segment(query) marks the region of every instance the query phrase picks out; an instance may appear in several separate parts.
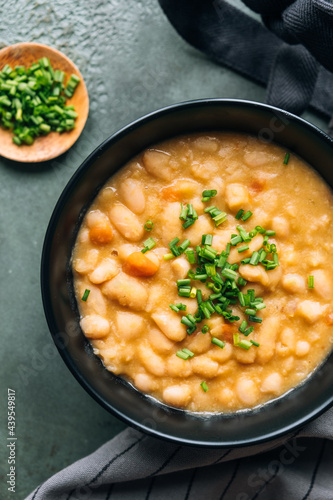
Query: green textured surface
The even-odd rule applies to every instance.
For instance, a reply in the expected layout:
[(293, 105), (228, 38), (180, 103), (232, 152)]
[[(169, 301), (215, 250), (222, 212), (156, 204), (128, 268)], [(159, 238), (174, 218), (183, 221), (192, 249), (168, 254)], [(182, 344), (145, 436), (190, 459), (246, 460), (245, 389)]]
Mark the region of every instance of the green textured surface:
[[(25, 0), (2, 0), (0, 6), (1, 19), (7, 18), (0, 32), (0, 46), (25, 41), (34, 41), (48, 44), (66, 53), (79, 67), (86, 81), (91, 103), (89, 118), (82, 136), (69, 152), (56, 160), (40, 165), (24, 165), (0, 159), (0, 258), (1, 370), (0, 374), (1, 402), (0, 434), (1, 438), (0, 464), (1, 470), (0, 498), (4, 500), (11, 498), (23, 499), (37, 485), (62, 468), (90, 453), (125, 427), (123, 423), (112, 417), (89, 397), (72, 376), (54, 349), (42, 309), (39, 281), (40, 256), (44, 235), (53, 208), (64, 186), (85, 157), (105, 138), (122, 126), (145, 113), (175, 102), (203, 97), (233, 97), (264, 101), (264, 89), (226, 69), (218, 66), (190, 47), (179, 37), (168, 23), (155, 0), (110, 0), (71, 2), (64, 0), (29, 2)], [(6, 477), (8, 471), (6, 441), (7, 436), (5, 415), (8, 386), (16, 391), (17, 411), (17, 473), (16, 494), (7, 492)], [(305, 117), (321, 126), (325, 124), (308, 113)], [(20, 12), (19, 23), (16, 12)]]

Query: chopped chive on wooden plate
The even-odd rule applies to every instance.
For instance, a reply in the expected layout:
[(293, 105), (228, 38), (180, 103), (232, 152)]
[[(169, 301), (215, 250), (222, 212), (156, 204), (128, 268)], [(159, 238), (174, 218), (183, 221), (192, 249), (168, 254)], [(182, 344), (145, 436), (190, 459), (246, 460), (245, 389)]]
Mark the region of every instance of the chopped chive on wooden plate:
[(16, 161), (30, 163), (46, 161), (54, 158), (66, 152), (76, 141), (80, 135), (83, 129), (87, 119), (89, 110), (89, 101), (87, 89), (80, 72), (74, 63), (66, 56), (57, 50), (42, 44), (25, 42), (13, 45), (0, 50), (0, 72), (7, 64), (13, 68), (16, 66), (24, 66), (27, 68), (40, 59), (45, 57), (48, 58), (54, 70), (62, 70), (66, 75), (64, 83), (66, 84), (72, 74), (76, 75), (80, 78), (80, 82), (71, 98), (67, 99), (66, 105), (73, 105), (78, 115), (75, 121), (75, 128), (67, 132), (58, 133), (53, 131), (46, 135), (37, 137), (31, 145), (16, 145), (13, 141), (13, 132), (0, 126), (0, 156)]

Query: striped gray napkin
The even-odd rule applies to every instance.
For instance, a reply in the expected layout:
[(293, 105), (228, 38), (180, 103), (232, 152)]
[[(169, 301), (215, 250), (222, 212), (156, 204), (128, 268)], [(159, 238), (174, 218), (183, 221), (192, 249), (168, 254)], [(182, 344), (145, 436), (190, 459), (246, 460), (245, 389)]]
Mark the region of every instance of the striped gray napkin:
[(124, 431), (90, 455), (78, 461), (54, 475), (28, 496), (26, 500), (193, 500), (201, 499), (214, 500), (333, 500), (333, 428), (332, 424), (333, 408), (301, 430), (285, 438), (249, 447), (216, 450), (175, 445), (143, 434), (130, 428)]

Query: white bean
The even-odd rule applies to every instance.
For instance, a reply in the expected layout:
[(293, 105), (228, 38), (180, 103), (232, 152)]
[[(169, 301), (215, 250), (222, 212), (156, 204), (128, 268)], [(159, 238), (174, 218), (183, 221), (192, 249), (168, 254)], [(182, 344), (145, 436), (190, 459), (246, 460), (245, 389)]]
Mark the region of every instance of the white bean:
[(138, 214), (142, 214), (145, 209), (145, 197), (143, 188), (141, 182), (135, 179), (128, 178), (123, 181), (120, 187), (120, 193), (126, 205), (133, 213)]
[(223, 388), (217, 393), (217, 397), (218, 399), (224, 406), (229, 407), (233, 406), (235, 402), (235, 394), (230, 388), (226, 387), (224, 388)]
[(199, 162), (197, 161), (193, 162), (191, 166), (191, 172), (194, 178), (202, 180), (207, 180), (218, 173), (219, 169), (219, 164), (216, 160), (212, 159), (207, 159)]
[(255, 362), (257, 355), (257, 351), (258, 349), (252, 347), (248, 350), (239, 347), (235, 347), (234, 349), (233, 347), (233, 354), (234, 358), (239, 362), (237, 363), (247, 364), (251, 364)]
[(138, 349), (138, 353), (140, 361), (147, 371), (156, 376), (161, 377), (165, 374), (165, 363), (162, 357), (158, 356), (151, 348), (148, 344), (141, 344)]
[(154, 379), (149, 375), (144, 373), (136, 373), (134, 377), (134, 384), (136, 388), (140, 391), (145, 392), (145, 393), (153, 391), (157, 389), (158, 385)]
[(170, 386), (163, 390), (163, 398), (166, 403), (172, 406), (179, 407), (185, 407), (190, 401), (192, 397), (190, 387), (186, 385), (173, 385), (175, 386)]
[(263, 322), (258, 329), (256, 341), (261, 345), (257, 349), (257, 358), (260, 363), (264, 364), (268, 362), (274, 355), (277, 337), (279, 331), (280, 323), (280, 318), (277, 316), (268, 316)]
[(191, 266), (187, 259), (184, 257), (179, 257), (171, 262), (171, 266), (174, 272), (175, 278), (178, 279), (182, 279), (186, 277), (187, 276), (187, 272), (190, 270)]
[(246, 208), (249, 203), (249, 193), (247, 188), (241, 184), (234, 183), (232, 184), (227, 184), (226, 186), (225, 195), (227, 204), (231, 211), (235, 211), (241, 208)]
[(327, 271), (321, 269), (317, 269), (310, 272), (309, 274), (314, 276), (314, 287), (313, 291), (322, 298), (328, 300), (332, 299), (333, 292), (332, 279)]
[(167, 245), (177, 234), (181, 234), (182, 230), (181, 222), (179, 218), (180, 212), (180, 203), (169, 203), (163, 210), (161, 218), (162, 237), (165, 244)]
[(211, 345), (211, 339), (209, 334), (207, 334), (197, 333), (190, 336), (187, 347), (193, 352), (196, 354), (200, 354), (205, 352), (208, 351)]
[(123, 261), (126, 261), (129, 255), (137, 251), (140, 251), (142, 247), (137, 246), (130, 244), (126, 243), (124, 244), (119, 246), (118, 249), (118, 254), (119, 258)]
[(140, 316), (134, 313), (117, 311), (116, 316), (117, 335), (121, 340), (123, 339), (127, 341), (132, 340), (140, 336), (143, 330), (145, 323), (144, 319)]
[(251, 256), (254, 251), (258, 251), (262, 246), (263, 242), (263, 237), (261, 234), (257, 234), (251, 241), (252, 242), (248, 243), (249, 249), (243, 252), (239, 253), (237, 247), (231, 248), (230, 253), (228, 258), (228, 262), (231, 264), (237, 263), (246, 258), (251, 257)]
[(91, 228), (99, 225), (105, 223), (105, 221), (109, 223), (109, 220), (106, 214), (105, 214), (99, 210), (95, 210), (90, 212), (86, 215), (86, 221), (89, 228)]
[(312, 324), (319, 320), (323, 315), (324, 311), (324, 310), (320, 303), (309, 300), (307, 300), (300, 302), (297, 306), (296, 313), (297, 315), (303, 317), (308, 323)]
[(218, 144), (215, 138), (214, 137), (206, 136), (202, 136), (200, 137), (199, 137), (193, 141), (193, 146), (197, 148), (201, 151), (203, 151), (207, 153), (212, 153), (216, 152), (218, 148)]
[(183, 340), (186, 336), (186, 330), (184, 326), (180, 322), (179, 316), (175, 313), (167, 311), (168, 312), (156, 312), (151, 315), (152, 318), (163, 333), (171, 340), (179, 342)]
[(162, 331), (157, 328), (152, 328), (148, 330), (147, 338), (154, 350), (163, 353), (169, 353), (174, 347), (174, 343), (167, 338), (163, 333)]
[(305, 291), (305, 278), (300, 275), (296, 273), (289, 273), (291, 274), (286, 274), (282, 279), (282, 285), (285, 290), (292, 293), (298, 293), (298, 294), (304, 291)]
[(121, 272), (116, 277), (102, 285), (102, 291), (108, 298), (116, 300), (121, 304), (137, 311), (141, 311), (145, 309), (148, 298), (148, 294), (146, 288), (135, 278)]
[(99, 256), (99, 251), (96, 249), (91, 249), (86, 252), (83, 257), (75, 259), (73, 263), (73, 266), (74, 270), (81, 274), (85, 274), (91, 272), (95, 267), (97, 263)]
[(110, 329), (110, 325), (108, 321), (103, 317), (96, 314), (91, 314), (82, 318), (80, 322), (81, 327), (84, 333), (88, 338), (95, 339), (103, 338), (108, 335)]
[(240, 401), (245, 404), (251, 406), (255, 404), (258, 400), (259, 392), (256, 385), (252, 379), (246, 378), (240, 378), (237, 382), (235, 387), (237, 395)]
[(93, 272), (89, 274), (89, 278), (91, 282), (95, 284), (99, 284), (103, 282), (111, 279), (116, 276), (119, 272), (119, 268), (117, 263), (114, 259), (106, 258), (101, 263), (98, 267), (95, 268)]
[(262, 382), (261, 387), (261, 391), (264, 393), (269, 393), (278, 394), (281, 392), (282, 386), (282, 378), (280, 374), (276, 372), (269, 374)]
[(290, 226), (288, 220), (283, 217), (278, 216), (273, 218), (272, 223), (272, 228), (276, 233), (276, 237), (281, 238), (286, 238), (289, 236), (290, 230)]
[(192, 373), (192, 368), (190, 363), (188, 360), (184, 360), (178, 357), (174, 354), (172, 354), (167, 361), (167, 365), (166, 370), (167, 374), (172, 377), (177, 377), (184, 378), (189, 377)]
[(298, 341), (296, 344), (296, 352), (295, 350), (296, 356), (301, 357), (305, 356), (310, 350), (310, 346), (309, 342), (305, 341)]
[(230, 343), (225, 343), (225, 346), (222, 350), (220, 347), (211, 345), (211, 348), (208, 355), (210, 356), (210, 358), (219, 363), (224, 363), (230, 359), (232, 355), (233, 349), (233, 348)]
[(116, 205), (111, 208), (110, 213), (110, 218), (112, 222), (120, 233), (127, 239), (131, 241), (138, 241), (142, 238), (144, 233), (144, 229), (142, 225), (134, 213), (126, 207), (122, 205)]
[(151, 149), (146, 151), (143, 156), (143, 163), (148, 173), (162, 180), (170, 180), (171, 178), (172, 171), (169, 165), (170, 159), (171, 158), (169, 154), (162, 151), (155, 150)]
[(193, 372), (204, 377), (209, 378), (215, 377), (218, 374), (219, 364), (206, 355), (199, 355), (201, 356), (196, 356), (191, 359), (191, 361)]
[[(84, 312), (93, 312), (101, 316), (105, 316), (107, 311), (106, 306), (106, 302), (104, 297), (100, 289), (96, 286), (89, 283), (88, 288), (90, 291), (87, 301), (80, 304)], [(80, 287), (80, 291), (79, 296), (83, 296), (86, 287), (83, 283)]]
[(213, 235), (213, 240), (212, 244), (213, 248), (217, 250), (219, 253), (225, 250), (226, 250), (226, 246), (228, 242), (230, 242), (232, 231), (230, 230), (219, 230), (218, 232)]
[[(186, 230), (186, 238), (190, 240), (192, 246), (199, 245), (201, 244), (202, 234), (212, 234), (214, 227), (214, 225), (211, 218), (209, 218), (205, 215), (201, 215), (203, 216), (199, 216), (195, 223)], [(179, 212), (179, 207), (177, 211)], [(178, 215), (179, 218), (179, 213)]]
[(269, 280), (268, 273), (264, 270), (262, 266), (253, 266), (249, 264), (246, 264), (239, 267), (239, 273), (245, 280), (253, 282), (257, 282), (261, 283), (265, 287), (269, 285)]

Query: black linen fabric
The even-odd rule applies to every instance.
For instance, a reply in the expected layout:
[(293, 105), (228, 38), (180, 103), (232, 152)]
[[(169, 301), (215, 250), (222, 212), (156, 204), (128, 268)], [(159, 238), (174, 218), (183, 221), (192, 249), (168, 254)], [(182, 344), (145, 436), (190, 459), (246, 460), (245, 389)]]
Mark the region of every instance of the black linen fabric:
[(224, 0), (160, 0), (160, 5), (178, 33), (189, 43), (218, 62), (262, 84), (267, 86), (267, 103), (287, 110), (296, 114), (302, 113), (308, 106), (330, 118), (333, 113), (333, 22), (333, 3), (325, 0), (243, 0), (249, 7), (262, 15), (263, 24), (250, 17)]

